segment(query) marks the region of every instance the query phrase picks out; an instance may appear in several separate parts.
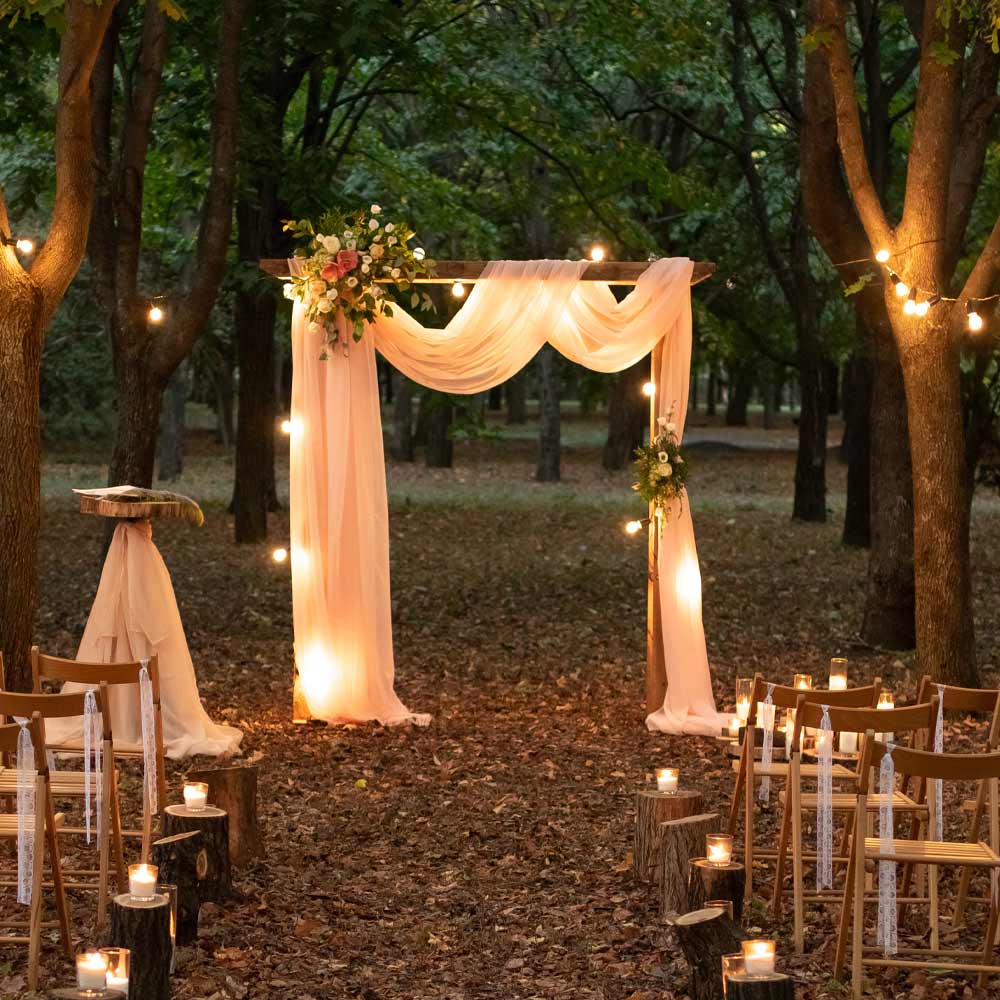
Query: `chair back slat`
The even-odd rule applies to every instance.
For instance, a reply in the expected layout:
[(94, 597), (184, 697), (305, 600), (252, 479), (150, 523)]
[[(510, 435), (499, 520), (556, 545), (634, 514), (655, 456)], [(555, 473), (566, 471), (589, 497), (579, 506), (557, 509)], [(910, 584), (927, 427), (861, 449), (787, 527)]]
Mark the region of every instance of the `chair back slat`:
[[(937, 702), (936, 697), (926, 703), (890, 709), (829, 707), (830, 722), (834, 732), (854, 732), (863, 733), (869, 730), (881, 732), (911, 732), (931, 729), (935, 724), (937, 713)], [(820, 728), (822, 719), (822, 705), (801, 699), (796, 714), (796, 725), (812, 728)]]
[[(882, 682), (876, 677), (871, 685), (834, 691), (804, 689), (783, 685), (775, 685), (772, 691), (772, 700), (777, 708), (788, 709), (795, 708), (800, 697), (805, 697), (807, 702), (821, 702), (842, 707), (872, 707), (877, 704)], [(749, 718), (752, 723), (756, 721), (756, 712), (757, 704), (766, 698), (768, 684), (763, 675), (759, 673), (755, 675), (751, 693), (750, 714)]]
[[(40, 715), (36, 712), (31, 714), (28, 724), (28, 728), (31, 736), (35, 759), (34, 766), (39, 773), (47, 772), (44, 744), (44, 726)], [(12, 763), (16, 763), (16, 758), (21, 727), (19, 723), (0, 724), (0, 753), (9, 754)]]
[[(109, 685), (138, 684), (142, 664), (138, 661), (118, 663), (94, 663), (56, 657), (41, 653), (37, 647), (32, 647), (31, 655), (35, 693), (41, 693), (43, 680), (99, 685), (103, 681)], [(148, 660), (148, 669), (153, 690), (154, 701), (159, 702), (158, 656), (154, 655)]]
[[(992, 714), (996, 711), (1000, 690), (996, 688), (969, 688), (952, 685), (942, 685), (942, 694), (945, 711), (962, 711), (971, 713)], [(918, 690), (918, 701), (925, 701), (938, 692), (938, 687), (929, 675), (925, 675), (921, 680)]]
[[(37, 712), (43, 720), (49, 717), (53, 719), (79, 717), (85, 715), (85, 703), (87, 692), (45, 694), (4, 692), (0, 692), (0, 718), (20, 717), (27, 718)], [(101, 716), (102, 724), (102, 739), (111, 740), (111, 723), (110, 712), (104, 709), (108, 704), (108, 685), (102, 682), (94, 691), (96, 707)]]
[[(992, 778), (1000, 778), (1000, 751), (985, 753), (959, 754), (937, 753), (893, 745), (892, 755), (895, 769), (917, 778), (963, 781), (979, 781)], [(879, 767), (887, 749), (886, 743), (875, 739), (874, 732), (869, 731), (861, 766), (869, 770)]]

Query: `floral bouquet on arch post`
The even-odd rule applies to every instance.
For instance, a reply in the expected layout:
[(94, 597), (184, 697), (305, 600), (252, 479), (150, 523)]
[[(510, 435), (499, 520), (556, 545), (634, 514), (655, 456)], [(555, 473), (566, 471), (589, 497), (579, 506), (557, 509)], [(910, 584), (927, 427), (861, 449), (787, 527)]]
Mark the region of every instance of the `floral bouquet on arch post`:
[(674, 500), (683, 501), (688, 471), (688, 465), (681, 451), (676, 424), (673, 420), (674, 408), (673, 403), (667, 415), (657, 418), (657, 433), (653, 441), (636, 449), (636, 459), (633, 465), (638, 481), (632, 487), (647, 503), (652, 504), (659, 517), (668, 518)]
[(435, 262), (427, 257), (422, 248), (408, 246), (415, 234), (408, 224), (383, 219), (381, 206), (373, 203), (368, 211), (329, 211), (320, 218), (317, 227), (309, 220), (285, 220), (283, 230), (308, 243), (294, 252), (302, 271), (284, 286), (285, 297), (302, 301), (306, 308), (311, 332), (324, 332), (328, 346), (336, 344), (341, 335), (336, 319), (338, 313), (343, 315), (355, 341), (361, 340), (365, 324), (373, 321), (379, 314), (392, 315), (392, 304), (397, 302), (397, 294), (410, 293), (410, 307), (434, 309), (429, 294), (419, 292), (412, 286), (416, 278), (433, 276)]

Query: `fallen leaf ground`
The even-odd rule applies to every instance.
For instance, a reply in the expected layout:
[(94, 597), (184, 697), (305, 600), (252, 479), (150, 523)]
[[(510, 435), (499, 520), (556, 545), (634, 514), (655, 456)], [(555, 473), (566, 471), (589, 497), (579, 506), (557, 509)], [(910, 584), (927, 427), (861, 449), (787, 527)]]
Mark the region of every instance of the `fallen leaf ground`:
[[(631, 880), (630, 861), (634, 794), (659, 764), (678, 763), (683, 784), (703, 791), (709, 808), (726, 810), (732, 779), (722, 742), (648, 734), (643, 725), (645, 547), (620, 529), (634, 508), (628, 472), (609, 476), (599, 469), (600, 424), (569, 421), (562, 485), (534, 484), (531, 433), (457, 445), (453, 471), (393, 464), (390, 479), (397, 688), (408, 706), (434, 715), (428, 729), (291, 725), (291, 612), (288, 568), (274, 566), (265, 547), (235, 547), (226, 510), (232, 463), (204, 434), (191, 435), (188, 472), (177, 488), (205, 499), (206, 526), (156, 525), (156, 537), (174, 580), (203, 695), (211, 714), (245, 729), (244, 754), (258, 758), (266, 856), (237, 874), (238, 900), (203, 913), (199, 944), (180, 953), (175, 998), (560, 998), (638, 1000), (686, 995), (686, 969), (649, 893)], [(782, 450), (739, 450), (702, 444), (692, 448), (692, 502), (704, 579), (704, 618), (718, 704), (730, 709), (734, 678), (758, 671), (781, 681), (804, 669), (823, 676), (830, 655), (848, 655), (855, 681), (878, 674), (900, 696), (915, 691), (911, 655), (882, 654), (857, 643), (866, 556), (839, 543), (846, 473), (830, 454), (830, 520), (809, 526), (789, 520), (794, 455)], [(39, 640), (54, 652), (74, 653), (98, 579), (101, 524), (75, 512), (68, 486), (101, 483), (100, 455), (61, 453), (46, 465)], [(995, 584), (1000, 566), (1000, 503), (977, 500), (974, 527), (979, 654), (985, 680), (995, 684), (1000, 627)], [(829, 976), (834, 910), (811, 912), (808, 956), (791, 960), (787, 923), (778, 928), (786, 970), (795, 973), (803, 1000), (843, 994)], [(875, 995), (962, 996), (965, 981), (922, 975), (880, 980)], [(47, 985), (70, 985), (72, 970), (51, 944), (46, 949)], [(22, 957), (8, 950), (6, 991), (16, 992)], [(76, 926), (84, 934), (90, 899), (78, 896)], [(273, 517), (273, 538), (287, 538), (287, 512)], [(173, 766), (175, 791), (184, 768)], [(724, 439), (709, 427), (699, 437)]]

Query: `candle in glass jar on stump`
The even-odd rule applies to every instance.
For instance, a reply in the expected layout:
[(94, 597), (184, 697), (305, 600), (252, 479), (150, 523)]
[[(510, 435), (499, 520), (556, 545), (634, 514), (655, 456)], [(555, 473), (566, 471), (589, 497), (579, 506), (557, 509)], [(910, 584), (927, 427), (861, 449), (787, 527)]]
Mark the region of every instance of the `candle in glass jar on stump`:
[(128, 871), (129, 883), (129, 892), (133, 901), (149, 901), (155, 897), (158, 870), (156, 866), (145, 864), (136, 864), (129, 867)]
[(108, 967), (108, 959), (98, 951), (92, 950), (76, 956), (76, 968), (77, 986), (80, 991), (99, 995), (108, 985), (106, 980)]
[(746, 975), (753, 977), (771, 975), (775, 972), (776, 944), (774, 940), (753, 939), (744, 941), (742, 945), (743, 958)]
[(678, 791), (679, 775), (679, 768), (659, 768), (656, 773), (658, 791), (669, 794), (674, 794)]
[(794, 675), (794, 681), (793, 686), (798, 690), (812, 690), (812, 674), (798, 673)]
[(831, 659), (830, 664), (829, 690), (833, 691), (838, 690), (846, 690), (848, 685), (848, 659), (836, 657)]
[(184, 805), (193, 812), (200, 812), (204, 811), (207, 805), (208, 795), (208, 787), (207, 783), (195, 782), (187, 782), (183, 788)]
[(100, 953), (104, 956), (107, 962), (106, 984), (108, 988), (120, 991), (127, 997), (129, 993), (129, 979), (130, 949), (121, 947), (110, 947), (100, 949)]
[(706, 838), (706, 859), (715, 866), (726, 866), (732, 861), (733, 838), (726, 834), (718, 834), (709, 834)]
[(750, 704), (753, 682), (751, 678), (738, 678), (736, 682), (736, 714), (740, 721), (745, 724), (749, 716)]

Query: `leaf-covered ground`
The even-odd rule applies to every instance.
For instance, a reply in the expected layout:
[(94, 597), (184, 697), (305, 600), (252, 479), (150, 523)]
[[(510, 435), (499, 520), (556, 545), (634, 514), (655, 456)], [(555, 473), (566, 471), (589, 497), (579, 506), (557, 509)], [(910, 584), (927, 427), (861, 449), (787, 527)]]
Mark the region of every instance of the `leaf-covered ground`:
[[(212, 715), (245, 729), (244, 754), (259, 760), (266, 857), (237, 873), (238, 901), (203, 913), (199, 945), (181, 952), (174, 997), (403, 998), (651, 998), (685, 996), (686, 970), (649, 894), (631, 880), (630, 861), (634, 793), (660, 764), (677, 763), (685, 785), (702, 789), (711, 808), (726, 809), (732, 781), (722, 742), (651, 735), (643, 727), (645, 545), (622, 534), (622, 522), (635, 511), (628, 472), (608, 476), (598, 468), (599, 426), (573, 421), (567, 427), (563, 485), (534, 484), (531, 434), (457, 445), (455, 470), (392, 465), (390, 475), (397, 688), (409, 707), (434, 714), (428, 729), (291, 725), (291, 614), (288, 569), (271, 563), (267, 547), (235, 547), (226, 508), (232, 464), (204, 435), (191, 439), (187, 474), (176, 488), (205, 501), (206, 526), (157, 525), (156, 537), (173, 577), (205, 701)], [(793, 456), (782, 449), (739, 450), (701, 445), (692, 449), (692, 503), (702, 564), (705, 624), (719, 707), (731, 707), (734, 678), (759, 670), (780, 681), (806, 669), (822, 677), (830, 655), (848, 655), (857, 681), (877, 674), (901, 696), (915, 690), (910, 655), (885, 655), (857, 643), (866, 557), (839, 544), (845, 470), (830, 462), (831, 519), (820, 526), (789, 520)], [(46, 468), (39, 640), (54, 652), (74, 653), (96, 587), (101, 525), (76, 513), (67, 488), (101, 483), (98, 455), (53, 456)], [(987, 498), (977, 502), (974, 529), (979, 652), (984, 679), (995, 683), (1000, 616), (994, 602), (1000, 561), (1000, 504)], [(811, 910), (808, 957), (793, 962), (783, 924), (783, 967), (799, 978), (801, 998), (841, 995), (828, 965), (835, 911)], [(881, 995), (961, 996), (967, 981), (923, 975), (880, 980)], [(51, 944), (46, 948), (47, 985), (69, 985), (73, 973)], [(22, 956), (9, 950), (5, 992), (18, 992)], [(76, 897), (76, 929), (84, 934), (90, 900)], [(287, 538), (287, 512), (271, 523), (276, 543)], [(788, 426), (770, 439), (789, 440)]]

